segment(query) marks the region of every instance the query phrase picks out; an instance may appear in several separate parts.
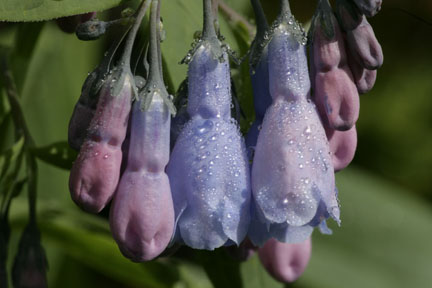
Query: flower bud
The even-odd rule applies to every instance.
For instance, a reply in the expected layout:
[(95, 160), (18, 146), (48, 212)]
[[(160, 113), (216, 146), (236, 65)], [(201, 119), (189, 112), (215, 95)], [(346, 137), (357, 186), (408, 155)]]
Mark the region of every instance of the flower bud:
[(139, 100), (134, 103), (131, 118), (131, 135), (127, 165), (126, 169), (122, 176), (111, 207), (110, 218), (111, 229), (114, 237), (124, 255), (134, 261), (138, 262), (151, 260), (161, 254), (171, 239), (174, 227), (174, 211), (169, 182), (168, 178), (164, 171), (169, 158), (170, 113), (162, 98), (155, 91), (149, 108), (144, 112), (141, 108), (143, 103)]
[(335, 172), (341, 171), (349, 165), (354, 158), (357, 144), (357, 134), (355, 126), (347, 131), (340, 131), (334, 130), (327, 128), (326, 133), (330, 146), (330, 151), (332, 154), (332, 160)]
[(380, 11), (382, 3), (382, 0), (353, 0), (361, 12), (367, 16), (368, 17), (372, 17), (374, 16)]
[(258, 254), (261, 262), (271, 276), (272, 275), (276, 280), (285, 283), (291, 283), (298, 279), (303, 273), (310, 259), (312, 247), (310, 238), (309, 238), (303, 242), (294, 244), (284, 243), (278, 242), (277, 240), (273, 239), (268, 240), (265, 245), (258, 250)]
[(373, 29), (364, 16), (363, 17), (362, 23), (353, 30), (348, 30), (346, 36), (348, 45), (350, 49), (354, 59), (359, 63), (365, 68), (369, 70), (375, 70), (382, 66), (383, 62), (383, 54), (381, 46), (375, 36)]
[(76, 34), (78, 38), (79, 39), (85, 41), (95, 40), (102, 36), (105, 33), (108, 26), (108, 23), (103, 21), (97, 20), (92, 20), (81, 24), (77, 26), (76, 30)]
[[(323, 9), (319, 7), (318, 10), (319, 15), (313, 25), (313, 40), (312, 44), (313, 62), (314, 67), (312, 77), (314, 92), (314, 100), (323, 119), (332, 129), (343, 131), (348, 130), (354, 125), (358, 118), (359, 114), (359, 96), (354, 82), (352, 74), (348, 66), (343, 36), (336, 19), (333, 14), (330, 7)], [(320, 20), (323, 15), (329, 19), (332, 26), (324, 28), (333, 30), (332, 37), (329, 37), (325, 31)]]
[(46, 270), (48, 266), (44, 250), (40, 243), (40, 234), (35, 224), (31, 222), (24, 231), (21, 237), (18, 250), (18, 253), (15, 259), (12, 271), (12, 280), (14, 288), (46, 288), (47, 286)]
[(376, 81), (377, 74), (377, 70), (369, 70), (365, 68), (354, 59), (352, 55), (348, 55), (348, 60), (350, 69), (352, 72), (354, 80), (355, 83), (359, 94), (364, 94), (369, 92), (373, 87)]
[(336, 3), (336, 14), (338, 17), (339, 23), (344, 31), (349, 31), (354, 29), (359, 26), (362, 21), (363, 16), (358, 10), (354, 3), (353, 3), (349, 0), (337, 0)]
[(77, 28), (78, 24), (84, 23), (94, 18), (96, 14), (96, 12), (91, 12), (89, 13), (64, 17), (57, 19), (56, 20), (57, 24), (62, 31), (66, 33), (74, 33)]
[(101, 211), (110, 200), (113, 195), (118, 183), (122, 158), (122, 152), (121, 147), (126, 135), (128, 119), (131, 106), (131, 100), (134, 87), (134, 81), (130, 71), (126, 68), (115, 68), (113, 72), (106, 78), (105, 84), (101, 89), (98, 103), (95, 115), (90, 124), (86, 138), (76, 161), (73, 166), (71, 171), (69, 185), (72, 197), (77, 205), (90, 212), (97, 213)]
[(105, 54), (101, 62), (87, 77), (82, 87), (81, 94), (78, 101), (75, 106), (69, 123), (68, 132), (68, 142), (71, 148), (79, 151), (87, 135), (87, 130), (95, 113), (99, 99), (100, 90), (105, 80), (107, 71), (108, 71), (111, 60), (117, 49), (119, 43), (113, 43), (110, 49)]

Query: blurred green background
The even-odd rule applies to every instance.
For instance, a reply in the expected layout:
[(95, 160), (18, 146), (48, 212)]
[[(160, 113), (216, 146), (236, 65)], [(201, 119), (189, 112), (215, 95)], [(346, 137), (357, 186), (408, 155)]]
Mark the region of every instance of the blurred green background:
[[(377, 84), (371, 92), (361, 97), (361, 114), (357, 125), (359, 140), (356, 156), (351, 166), (337, 175), (342, 215), (342, 227), (333, 227), (334, 236), (313, 235), (313, 255), (305, 274), (295, 283), (286, 287), (321, 288), (356, 287), (431, 287), (432, 251), (432, 100), (432, 2), (427, 0), (420, 1), (384, 0), (382, 11), (370, 21), (383, 48), (385, 57), (384, 65), (378, 72)], [(68, 190), (68, 172), (40, 161), (39, 193), (38, 210), (43, 243), (46, 249), (50, 268), (48, 273), (49, 287), (284, 287), (267, 276), (256, 256), (244, 264), (234, 261), (222, 250), (212, 253), (192, 251), (184, 248), (174, 256), (143, 264), (135, 264), (122, 257), (110, 235), (106, 218), (83, 213), (71, 202)], [(62, 33), (53, 21), (33, 23), (0, 25), (0, 46), (12, 48), (11, 62), (29, 129), (39, 147), (66, 140), (69, 117), (80, 94), (81, 86), (88, 73), (97, 65), (109, 41), (106, 37), (94, 42), (81, 42), (75, 36)], [(162, 15), (167, 37), (162, 46), (166, 68), (166, 78), (175, 90), (186, 75), (186, 66), (178, 64), (190, 47), (194, 32), (201, 29), (201, 0), (167, 0), (162, 3)], [(11, 206), (12, 233), (9, 251), (10, 265), (15, 254), (21, 232), (27, 221), (27, 194), (23, 193)], [(243, 126), (253, 120), (250, 86), (247, 77), (247, 62), (238, 67), (233, 67), (232, 71), (241, 105), (246, 114)], [(222, 32), (233, 49), (244, 55), (247, 50), (248, 32), (238, 23), (229, 20), (221, 12), (220, 19)], [(308, 23), (314, 11), (316, 0), (291, 0), (292, 11), (302, 23)], [(11, 146), (13, 128), (11, 119), (0, 108), (0, 152)], [(253, 24), (252, 13), (248, 0), (225, 0), (227, 4)], [(270, 20), (277, 14), (278, 1), (262, 1)], [(109, 13), (118, 16), (118, 9)]]

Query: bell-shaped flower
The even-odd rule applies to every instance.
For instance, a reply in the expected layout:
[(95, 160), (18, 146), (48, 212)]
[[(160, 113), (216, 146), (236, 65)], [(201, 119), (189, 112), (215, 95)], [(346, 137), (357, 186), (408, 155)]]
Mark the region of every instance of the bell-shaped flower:
[(252, 170), (252, 189), (254, 201), (254, 218), (248, 235), (254, 244), (260, 246), (271, 237), (283, 242), (301, 242), (308, 238), (315, 227), (321, 225), (322, 230), (327, 230), (324, 220), (330, 216), (339, 222), (339, 211), (336, 193), (334, 175), (327, 139), (315, 106), (310, 100), (310, 85), (305, 48), (305, 36), (301, 28), (289, 11), (288, 2), (282, 1), (283, 7), (281, 15), (274, 26), (268, 52), (269, 58), (270, 92), (274, 102), (267, 110), (256, 147)]
[(191, 57), (188, 74), (189, 87), (187, 108), (190, 119), (183, 129), (175, 144), (167, 170), (170, 180), (174, 203), (176, 222), (176, 229), (173, 241), (184, 243), (192, 248), (212, 250), (224, 245), (240, 244), (247, 232), (250, 218), (250, 181), (249, 168), (244, 141), (235, 122), (230, 116), (231, 93), (230, 74), (227, 54), (222, 48), (214, 30), (211, 1), (206, 0), (205, 5), (206, 13), (203, 38), (199, 43)]

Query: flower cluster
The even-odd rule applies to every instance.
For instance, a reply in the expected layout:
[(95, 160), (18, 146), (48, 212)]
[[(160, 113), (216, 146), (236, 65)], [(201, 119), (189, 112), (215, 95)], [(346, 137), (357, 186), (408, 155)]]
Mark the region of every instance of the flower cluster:
[[(135, 17), (135, 22), (127, 37), (123, 54), (117, 66), (111, 67), (111, 61), (121, 42), (115, 43), (102, 62), (87, 78), (69, 126), (69, 143), (80, 152), (71, 172), (70, 187), (73, 200), (85, 210), (98, 214), (111, 200), (110, 223), (113, 236), (123, 254), (134, 261), (147, 261), (160, 255), (169, 245), (183, 244), (196, 249), (213, 250), (220, 247), (238, 245), (246, 258), (256, 248), (263, 264), (276, 279), (286, 282), (293, 281), (305, 270), (311, 251), (311, 234), (316, 226), (325, 234), (332, 233), (325, 223), (329, 217), (340, 223), (340, 214), (334, 173), (346, 167), (354, 157), (357, 137), (355, 127), (359, 114), (359, 94), (371, 90), (376, 78), (376, 70), (383, 62), (382, 51), (365, 16), (377, 14), (381, 1), (338, 0), (335, 15), (328, 0), (320, 0), (310, 31), (310, 60), (308, 65), (306, 33), (291, 13), (288, 0), (281, 0), (281, 12), (270, 28), (258, 0), (251, 0), (257, 19), (257, 33), (250, 52), (250, 67), (256, 118), (244, 140), (237, 123), (231, 116), (232, 101), (229, 50), (216, 28), (211, 0), (204, 0), (204, 26), (202, 34), (184, 60), (189, 64), (188, 77), (182, 85), (176, 102), (180, 112), (171, 120), (176, 110), (163, 82), (160, 46), (159, 0), (143, 1)], [(134, 40), (144, 14), (152, 3), (147, 71), (144, 78), (131, 72), (130, 58)]]

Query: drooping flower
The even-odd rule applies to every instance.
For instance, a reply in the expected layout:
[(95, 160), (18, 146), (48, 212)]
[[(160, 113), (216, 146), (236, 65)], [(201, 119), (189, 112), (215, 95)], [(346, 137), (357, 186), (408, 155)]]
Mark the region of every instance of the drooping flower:
[(290, 12), (288, 1), (282, 0), (282, 11), (277, 21), (273, 26), (272, 37), (268, 48), (270, 84), (270, 93), (274, 102), (267, 110), (256, 147), (252, 171), (252, 189), (254, 201), (254, 218), (248, 235), (254, 244), (261, 246), (271, 237), (283, 242), (292, 243), (301, 242), (308, 238), (316, 226), (320, 226), (322, 231), (328, 231), (324, 220), (330, 216), (339, 222), (339, 211), (335, 187), (333, 168), (326, 136), (316, 109), (310, 98), (310, 85), (305, 48), (305, 34)]
[(231, 88), (228, 58), (215, 32), (211, 5), (211, 1), (204, 0), (205, 18), (203, 37), (196, 46), (195, 51), (188, 56), (191, 60), (188, 73), (188, 102), (187, 111), (191, 118), (184, 127), (175, 144), (167, 170), (170, 180), (174, 203), (176, 222), (176, 229), (173, 241), (180, 242), (194, 248), (212, 250), (223, 245), (240, 244), (246, 234), (249, 223), (250, 191), (249, 169), (245, 146), (236, 123), (230, 116)]
[[(82, 209), (94, 213), (100, 212), (112, 198), (117, 187), (119, 179), (122, 159), (122, 144), (125, 139), (133, 94), (137, 93), (133, 75), (130, 68), (130, 58), (135, 37), (145, 12), (144, 8), (138, 16), (135, 24), (128, 36), (123, 54), (120, 60), (119, 65), (112, 69), (105, 79), (104, 84), (100, 90), (96, 111), (88, 129), (86, 137), (79, 154), (72, 168), (69, 181), (69, 185), (72, 198)], [(146, 1), (140, 6), (145, 8)]]
[(151, 260), (161, 254), (171, 239), (174, 227), (174, 210), (169, 181), (165, 168), (169, 160), (170, 144), (170, 106), (168, 94), (161, 78), (161, 73), (159, 67), (159, 40), (157, 36), (159, 29), (158, 22), (158, 0), (153, 0), (152, 5), (151, 45), (150, 54), (151, 60), (149, 78), (146, 85), (133, 105), (131, 120), (131, 136), (129, 145), (127, 166), (122, 176), (111, 207), (110, 218), (110, 224), (113, 235), (123, 254), (134, 261), (138, 262)]

